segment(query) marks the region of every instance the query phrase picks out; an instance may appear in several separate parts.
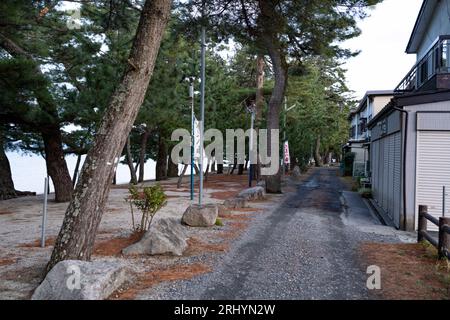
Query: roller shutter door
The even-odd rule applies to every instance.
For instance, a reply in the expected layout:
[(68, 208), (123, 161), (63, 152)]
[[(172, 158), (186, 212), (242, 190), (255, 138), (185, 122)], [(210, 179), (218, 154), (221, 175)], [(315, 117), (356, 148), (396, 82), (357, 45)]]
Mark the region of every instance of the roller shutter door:
[[(416, 227), (417, 225), (417, 213), (419, 205), (427, 205), (429, 213), (436, 217), (442, 216), (442, 187), (446, 186), (448, 194), (450, 193), (450, 131), (417, 131), (417, 163), (416, 167), (417, 172), (416, 187)], [(450, 195), (446, 198), (446, 216), (450, 216)], [(429, 230), (437, 230), (437, 227), (428, 222)]]
[(400, 226), (400, 214), (402, 198), (401, 195), (401, 170), (402, 166), (401, 151), (401, 133), (399, 132), (393, 136), (394, 154), (393, 159), (394, 157), (393, 180), (393, 207), (394, 223), (397, 228), (401, 227)]

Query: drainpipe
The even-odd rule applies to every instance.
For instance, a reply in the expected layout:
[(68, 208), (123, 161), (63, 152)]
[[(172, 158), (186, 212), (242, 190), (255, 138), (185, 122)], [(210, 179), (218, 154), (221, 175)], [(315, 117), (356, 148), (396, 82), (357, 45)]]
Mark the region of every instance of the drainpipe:
[[(401, 108), (397, 107), (393, 107), (393, 109), (398, 111), (404, 114), (405, 116), (404, 134), (403, 149), (403, 160), (402, 177), (403, 193), (402, 191), (403, 211), (403, 222), (402, 224), (403, 230), (406, 230), (407, 223), (406, 202), (406, 185), (405, 181), (406, 175), (406, 152), (407, 142), (408, 128), (408, 124), (409, 112)], [(403, 128), (403, 123), (402, 126)]]

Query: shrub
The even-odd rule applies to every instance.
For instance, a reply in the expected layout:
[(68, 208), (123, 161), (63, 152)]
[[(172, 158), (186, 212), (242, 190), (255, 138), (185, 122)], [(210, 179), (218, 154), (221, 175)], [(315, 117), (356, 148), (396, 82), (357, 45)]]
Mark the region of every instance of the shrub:
[(372, 198), (372, 190), (367, 188), (362, 188), (358, 190), (359, 194), (364, 198)]
[[(154, 186), (144, 187), (141, 192), (136, 186), (131, 186), (129, 189), (129, 196), (125, 199), (130, 205), (133, 231), (140, 232), (147, 231), (150, 227), (152, 223), (154, 217), (160, 208), (161, 209), (166, 203), (167, 198), (161, 186), (159, 184)], [(136, 224), (135, 220), (134, 209), (132, 208), (137, 208), (141, 213), (140, 223)]]
[(345, 153), (343, 161), (344, 163), (344, 176), (352, 176), (353, 174), (353, 164), (355, 157), (356, 154), (352, 152), (348, 152), (346, 153)]
[(217, 226), (223, 226), (224, 225), (222, 219), (221, 218), (217, 218), (215, 224)]

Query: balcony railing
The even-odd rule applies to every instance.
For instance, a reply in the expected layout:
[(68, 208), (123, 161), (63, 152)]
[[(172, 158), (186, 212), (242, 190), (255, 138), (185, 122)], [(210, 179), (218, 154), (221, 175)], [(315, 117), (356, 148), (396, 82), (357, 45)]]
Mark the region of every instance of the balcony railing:
[(415, 91), (421, 88), (431, 79), (437, 75), (450, 73), (450, 35), (446, 35), (440, 37), (436, 43), (427, 53), (411, 70), (400, 83), (395, 90), (397, 92), (402, 92)]

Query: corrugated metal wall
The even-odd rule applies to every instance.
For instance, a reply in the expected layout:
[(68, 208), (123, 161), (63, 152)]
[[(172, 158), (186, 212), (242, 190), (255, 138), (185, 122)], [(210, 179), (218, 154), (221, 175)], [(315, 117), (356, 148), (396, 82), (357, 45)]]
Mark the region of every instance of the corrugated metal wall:
[[(449, 195), (446, 200), (446, 216), (450, 216), (450, 131), (417, 131), (417, 166), (416, 195), (416, 208), (419, 205), (427, 205), (429, 213), (436, 217), (442, 216), (442, 187), (446, 186)], [(428, 223), (429, 230), (438, 230), (432, 223)]]
[(385, 136), (373, 142), (371, 146), (372, 180), (373, 198), (397, 227), (400, 227), (401, 193), (401, 134), (398, 130), (398, 132)]

